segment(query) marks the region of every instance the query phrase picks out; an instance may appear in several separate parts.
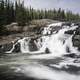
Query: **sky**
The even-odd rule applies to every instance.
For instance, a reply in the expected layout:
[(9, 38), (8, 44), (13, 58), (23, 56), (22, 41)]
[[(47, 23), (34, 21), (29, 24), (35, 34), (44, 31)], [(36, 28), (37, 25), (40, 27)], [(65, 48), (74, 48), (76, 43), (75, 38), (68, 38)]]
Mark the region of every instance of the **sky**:
[(49, 9), (54, 9), (55, 8), (56, 9), (61, 8), (67, 10), (65, 11), (70, 10), (75, 13), (79, 13), (80, 15), (80, 0), (24, 0), (25, 6), (30, 6), (36, 9), (46, 9), (44, 8)]

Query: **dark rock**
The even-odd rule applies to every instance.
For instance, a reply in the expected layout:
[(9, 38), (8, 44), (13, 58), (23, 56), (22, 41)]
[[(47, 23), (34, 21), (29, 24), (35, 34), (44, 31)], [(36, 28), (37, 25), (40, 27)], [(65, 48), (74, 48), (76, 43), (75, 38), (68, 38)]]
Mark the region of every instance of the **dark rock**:
[(69, 69), (68, 67), (69, 71), (73, 72), (77, 72), (80, 71), (80, 67), (79, 67), (72, 65), (68, 65)]
[(16, 53), (20, 52), (20, 43), (17, 43), (15, 46), (14, 50), (11, 52), (18, 52)]
[(70, 52), (70, 51), (69, 47), (66, 47), (66, 50), (69, 54)]
[(80, 27), (78, 27), (75, 32), (75, 35), (80, 35)]
[(50, 53), (49, 49), (47, 47), (45, 50), (45, 53), (48, 53), (46, 54)]
[(72, 38), (73, 45), (74, 47), (78, 47), (78, 50), (80, 50), (80, 27), (78, 27), (77, 29), (76, 27), (75, 33)]
[(42, 28), (38, 28), (37, 33), (37, 34), (41, 34), (44, 29), (44, 27), (40, 27)]
[(74, 26), (80, 26), (80, 22), (76, 22), (78, 23), (74, 23)]
[(43, 41), (41, 37), (40, 41), (42, 42)]
[(69, 31), (65, 31), (65, 34), (70, 34), (70, 35), (74, 34), (74, 30), (67, 30)]
[(80, 71), (80, 67), (73, 65), (67, 65), (66, 64), (67, 68), (66, 67), (62, 67), (61, 71), (62, 70), (67, 71), (67, 72), (76, 74)]
[(72, 54), (68, 54), (64, 55), (64, 56), (72, 58), (77, 58), (77, 55), (74, 53), (70, 53)]
[(71, 26), (71, 22), (66, 22), (61, 25), (63, 26)]
[(73, 46), (76, 47), (80, 48), (80, 35), (74, 35), (72, 38)]
[(7, 52), (5, 51), (10, 51), (12, 49), (13, 45), (13, 43), (7, 43), (9, 44), (0, 45), (0, 53)]
[(29, 42), (29, 50), (32, 51), (37, 51), (38, 49), (36, 44), (35, 44), (33, 39), (32, 38)]

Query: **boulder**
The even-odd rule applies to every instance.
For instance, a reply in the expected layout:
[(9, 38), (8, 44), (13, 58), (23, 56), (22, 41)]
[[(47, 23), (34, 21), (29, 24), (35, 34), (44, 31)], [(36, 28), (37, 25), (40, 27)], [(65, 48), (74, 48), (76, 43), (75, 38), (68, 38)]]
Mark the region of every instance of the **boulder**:
[(50, 52), (48, 48), (46, 48), (45, 51), (45, 53), (49, 54)]

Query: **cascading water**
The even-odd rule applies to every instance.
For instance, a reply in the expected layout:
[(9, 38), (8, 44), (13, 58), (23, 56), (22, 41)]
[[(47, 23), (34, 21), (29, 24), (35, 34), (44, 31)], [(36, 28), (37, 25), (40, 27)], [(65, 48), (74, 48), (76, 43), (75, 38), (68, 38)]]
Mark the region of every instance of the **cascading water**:
[[(77, 48), (73, 46), (72, 39), (72, 38), (75, 33), (75, 29), (79, 26), (70, 25), (72, 26), (63, 25), (63, 22), (58, 22), (60, 23), (55, 23), (51, 24), (44, 28), (45, 29), (41, 32), (41, 36), (39, 37), (27, 37), (20, 39), (19, 39), (15, 42), (16, 41), (11, 42), (13, 43), (13, 46), (11, 50), (6, 51), (6, 53), (11, 53), (15, 52), (15, 50), (19, 51), (20, 54), (18, 56), (17, 52), (16, 55), (12, 55), (12, 54), (8, 56), (9, 58), (10, 59), (6, 58), (8, 59), (5, 58), (3, 63), (1, 62), (0, 66), (8, 66), (9, 68), (9, 70), (5, 72), (7, 73), (5, 74), (10, 74), (10, 76), (11, 76), (10, 72), (8, 73), (10, 70), (15, 73), (16, 75), (21, 73), (22, 74), (27, 77), (29, 77), (27, 80), (30, 78), (31, 78), (30, 80), (75, 80), (75, 79), (80, 80), (80, 56), (78, 56), (80, 53)], [(70, 31), (68, 30), (72, 30), (74, 31), (73, 34), (65, 34), (66, 31)], [(18, 75), (20, 80), (23, 80), (21, 76)], [(16, 46), (18, 43), (19, 45), (16, 48)], [(0, 58), (0, 61), (2, 61), (2, 58)], [(11, 78), (13, 77), (9, 77)], [(18, 48), (20, 49), (17, 49)], [(23, 54), (24, 53), (26, 54)], [(29, 54), (31, 55), (28, 55)]]
[[(12, 51), (9, 51), (6, 53), (11, 52), (15, 49), (14, 48), (15, 44), (20, 43), (20, 49), (21, 53), (25, 53), (34, 54), (38, 53), (36, 54), (42, 53), (46, 54), (46, 52), (45, 52), (47, 48), (49, 51), (51, 53), (47, 55), (59, 56), (64, 54), (68, 54), (67, 49), (67, 47), (70, 51), (70, 53), (74, 53), (72, 52), (76, 53), (74, 52), (78, 53), (78, 50), (77, 52), (76, 48), (73, 47), (72, 42), (72, 35), (65, 34), (65, 31), (72, 30), (76, 29), (78, 26), (71, 26), (73, 27), (67, 26), (62, 26), (61, 27), (62, 23), (55, 23), (53, 24), (48, 25), (48, 27), (45, 27), (44, 30), (43, 30), (41, 35), (42, 35), (40, 38), (36, 39), (31, 40), (33, 39), (29, 37), (26, 37), (17, 41), (13, 46), (14, 47), (10, 50)], [(31, 48), (35, 49), (32, 51), (29, 49)], [(55, 28), (56, 26), (57, 28), (56, 29)], [(29, 42), (33, 41), (32, 42), (32, 43)], [(29, 45), (32, 44), (33, 43), (33, 45)], [(54, 28), (55, 30), (55, 31), (54, 32)], [(36, 46), (36, 50), (35, 48)]]

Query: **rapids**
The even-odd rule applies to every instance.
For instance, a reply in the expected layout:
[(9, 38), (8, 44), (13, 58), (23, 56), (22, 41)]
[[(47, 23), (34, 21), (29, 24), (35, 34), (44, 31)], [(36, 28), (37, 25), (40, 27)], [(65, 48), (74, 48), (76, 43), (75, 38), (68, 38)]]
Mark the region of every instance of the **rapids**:
[[(49, 27), (45, 27), (41, 34), (42, 36), (38, 38), (34, 39), (33, 39), (29, 37), (27, 37), (20, 39), (19, 39), (15, 44), (13, 40), (14, 45), (13, 43), (13, 48), (9, 51), (5, 52), (8, 53), (12, 53), (15, 48), (15, 45), (19, 43), (20, 45), (20, 51), (21, 53), (32, 54), (41, 54), (48, 55), (48, 58), (51, 54), (51, 57), (54, 56), (52, 57), (56, 56), (60, 56), (65, 54), (74, 53), (79, 53), (75, 47), (73, 47), (72, 41), (72, 37), (73, 35), (64, 34), (66, 33), (64, 32), (70, 30), (74, 30), (79, 26), (64, 26), (66, 25), (62, 26), (63, 23), (59, 22), (61, 23), (54, 23), (47, 26)], [(49, 54), (46, 54), (46, 48), (49, 52)], [(69, 49), (69, 52), (66, 50)]]
[[(55, 23), (51, 24), (46, 27), (45, 26), (42, 32), (41, 31), (41, 36), (37, 38), (27, 37), (20, 39), (19, 39), (15, 42), (16, 41), (12, 41), (13, 45), (11, 49), (5, 52), (6, 54), (0, 56), (0, 80), (33, 80), (76, 80), (80, 80), (80, 53), (77, 49), (77, 48), (73, 46), (72, 41), (72, 36), (74, 35), (65, 34), (65, 31), (72, 30), (74, 30), (79, 26), (72, 25), (70, 26), (64, 24), (63, 26), (63, 22), (58, 22), (60, 23)], [(19, 52), (15, 52), (16, 47), (17, 48), (19, 48)], [(18, 43), (20, 46), (15, 47)], [(75, 30), (74, 32), (75, 35)]]

